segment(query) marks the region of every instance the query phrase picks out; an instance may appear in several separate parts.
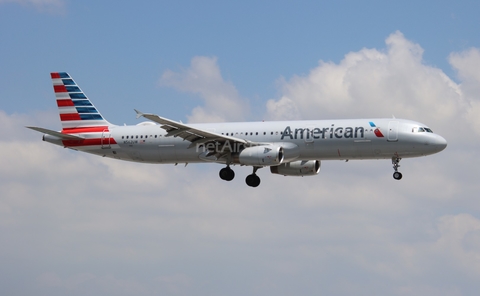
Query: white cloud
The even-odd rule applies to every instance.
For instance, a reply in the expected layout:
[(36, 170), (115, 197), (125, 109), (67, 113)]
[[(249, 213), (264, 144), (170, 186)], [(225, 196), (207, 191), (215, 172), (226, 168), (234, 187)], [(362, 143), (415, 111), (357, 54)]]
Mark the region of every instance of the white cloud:
[(205, 105), (196, 107), (188, 117), (190, 122), (207, 122), (238, 121), (242, 120), (248, 115), (248, 105), (243, 97), (241, 97), (233, 84), (229, 82), (224, 81), (217, 63), (217, 58), (197, 56), (192, 59), (190, 67), (179, 72), (175, 72), (171, 70), (166, 70), (163, 74), (160, 80), (160, 85), (172, 87), (183, 92), (187, 92), (197, 94), (204, 100)]
[(269, 118), (279, 119), (286, 120), (295, 120), (301, 118), (300, 112), (297, 106), (293, 100), (285, 96), (277, 101), (271, 100), (268, 101), (266, 106)]
[(480, 134), (480, 111), (480, 98), (478, 94), (480, 93), (480, 74), (478, 70), (480, 67), (480, 50), (476, 48), (471, 48), (471, 49), (458, 53), (452, 53), (449, 58), (450, 64), (457, 70), (459, 78), (461, 82), (460, 87), (464, 95), (468, 100), (470, 104), (466, 115), (469, 121), (474, 127), (477, 133)]
[(26, 7), (33, 7), (36, 9), (41, 12), (45, 12), (55, 14), (60, 14), (62, 15), (66, 13), (66, 5), (64, 0), (0, 0), (0, 4), (3, 3), (16, 3)]
[[(467, 94), (474, 94), (480, 92), (480, 74), (478, 70), (478, 66), (480, 65), (480, 50), (476, 48), (471, 48), (471, 49), (458, 53), (452, 53), (449, 58), (450, 63), (458, 72), (459, 77), (462, 82), (461, 86), (466, 89)], [(473, 98), (479, 100), (478, 96), (473, 96)]]

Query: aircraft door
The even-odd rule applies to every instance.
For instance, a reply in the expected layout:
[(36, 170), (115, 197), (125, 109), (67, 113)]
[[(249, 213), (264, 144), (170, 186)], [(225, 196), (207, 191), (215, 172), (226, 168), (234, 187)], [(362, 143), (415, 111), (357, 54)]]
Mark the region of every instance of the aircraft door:
[(398, 140), (398, 130), (399, 122), (397, 121), (390, 121), (388, 127), (388, 133), (387, 140), (391, 142), (399, 141)]
[(101, 148), (104, 149), (110, 149), (111, 147), (110, 141), (111, 135), (109, 131), (110, 130), (105, 130), (102, 132), (101, 143)]

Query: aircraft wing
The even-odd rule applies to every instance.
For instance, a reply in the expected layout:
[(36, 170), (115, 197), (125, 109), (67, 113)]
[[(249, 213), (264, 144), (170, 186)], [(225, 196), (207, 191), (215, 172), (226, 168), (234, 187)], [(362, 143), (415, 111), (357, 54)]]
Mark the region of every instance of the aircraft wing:
[(205, 144), (211, 142), (215, 142), (224, 143), (230, 141), (233, 143), (240, 143), (246, 146), (252, 146), (259, 145), (259, 143), (256, 143), (235, 137), (228, 136), (200, 129), (195, 128), (186, 124), (181, 123), (165, 118), (159, 116), (154, 114), (143, 113), (137, 110), (135, 110), (137, 114), (137, 118), (144, 117), (152, 121), (159, 123), (161, 128), (167, 131), (166, 137), (173, 136), (180, 137), (187, 141), (191, 142), (189, 149), (197, 145)]

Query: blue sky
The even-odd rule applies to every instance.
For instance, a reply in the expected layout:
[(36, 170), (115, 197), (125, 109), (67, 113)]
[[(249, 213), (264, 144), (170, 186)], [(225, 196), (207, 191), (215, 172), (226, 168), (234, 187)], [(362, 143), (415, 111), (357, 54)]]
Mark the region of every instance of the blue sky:
[[(7, 295), (315, 295), (472, 295), (480, 289), (480, 222), (478, 140), (480, 133), (480, 34), (480, 3), (473, 1), (294, 1), (243, 1), (236, 3), (221, 1), (136, 1), (0, 0), (0, 189), (0, 285)], [(228, 184), (218, 178), (219, 165), (155, 166), (104, 159), (42, 143), (40, 135), (23, 127), (29, 125), (60, 129), (49, 73), (53, 71), (68, 71), (109, 122), (136, 124), (134, 108), (184, 122), (385, 117), (393, 116), (421, 121), (448, 140), (449, 146), (442, 153), (424, 158), (401, 160), (402, 182), (393, 181), (390, 161), (323, 162), (319, 176), (302, 178), (285, 178), (271, 175), (267, 169), (258, 171), (263, 183), (256, 189), (246, 187), (242, 178), (251, 172), (249, 168), (235, 167), (237, 178)]]

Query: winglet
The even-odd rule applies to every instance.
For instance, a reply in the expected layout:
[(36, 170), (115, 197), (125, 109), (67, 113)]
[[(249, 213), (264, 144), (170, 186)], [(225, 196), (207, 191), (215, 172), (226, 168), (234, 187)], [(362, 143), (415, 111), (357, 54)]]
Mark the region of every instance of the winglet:
[(137, 119), (143, 116), (145, 114), (140, 111), (136, 109), (134, 109), (137, 114), (136, 117)]

